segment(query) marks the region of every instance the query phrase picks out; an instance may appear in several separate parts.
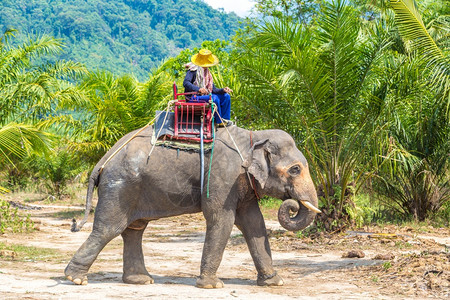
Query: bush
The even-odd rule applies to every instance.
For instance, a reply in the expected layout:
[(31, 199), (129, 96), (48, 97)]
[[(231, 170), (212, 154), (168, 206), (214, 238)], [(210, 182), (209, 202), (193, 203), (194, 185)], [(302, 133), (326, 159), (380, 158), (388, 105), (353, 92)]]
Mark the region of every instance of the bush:
[(6, 176), (7, 186), (10, 190), (15, 191), (25, 188), (29, 183), (30, 181), (30, 174), (26, 170), (22, 168), (17, 164), (18, 165), (8, 168)]
[(449, 227), (450, 225), (450, 201), (446, 201), (441, 207), (440, 210), (433, 214), (432, 213), (431, 219), (434, 226), (439, 227)]
[(65, 150), (61, 150), (44, 157), (37, 157), (35, 163), (38, 174), (46, 180), (45, 184), (49, 193), (59, 199), (67, 193), (67, 187), (71, 179), (72, 179), (79, 173), (80, 165), (79, 161), (73, 157), (74, 156)]
[(14, 232), (28, 232), (33, 230), (34, 224), (28, 215), (24, 217), (18, 214), (18, 209), (11, 207), (10, 203), (4, 200), (0, 199), (0, 233), (5, 233), (8, 229)]

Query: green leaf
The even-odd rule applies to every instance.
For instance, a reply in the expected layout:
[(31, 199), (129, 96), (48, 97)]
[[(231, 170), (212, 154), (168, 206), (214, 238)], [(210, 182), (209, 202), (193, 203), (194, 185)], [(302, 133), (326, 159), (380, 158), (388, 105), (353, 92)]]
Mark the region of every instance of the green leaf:
[(427, 30), (417, 9), (417, 6), (414, 0), (390, 0), (390, 3), (396, 14), (396, 19), (400, 33), (405, 40), (414, 42), (414, 46), (421, 49), (427, 55), (434, 57), (443, 57), (443, 53), (437, 46), (435, 42)]

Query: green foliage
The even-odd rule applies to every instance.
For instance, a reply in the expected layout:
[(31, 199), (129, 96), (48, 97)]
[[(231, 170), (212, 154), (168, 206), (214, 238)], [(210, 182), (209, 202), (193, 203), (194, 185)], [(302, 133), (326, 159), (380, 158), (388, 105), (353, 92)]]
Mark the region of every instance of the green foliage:
[(303, 0), (256, 0), (255, 8), (257, 12), (265, 16), (275, 17), (280, 18), (286, 17), (291, 20), (296, 21), (303, 23), (310, 22), (317, 13), (318, 13), (319, 9), (320, 0), (307, 1)]
[(270, 209), (277, 209), (280, 207), (282, 200), (281, 200), (274, 198), (269, 197), (265, 197), (260, 200), (260, 205), (265, 208)]
[[(402, 208), (405, 215), (422, 219), (448, 201), (449, 120), (448, 115), (448, 59), (443, 36), (448, 36), (447, 19), (430, 20), (430, 27), (419, 21), (420, 15), (417, 10), (403, 9), (403, 15), (395, 19), (382, 0), (378, 6), (367, 6), (357, 1), (324, 1), (309, 23), (292, 22), (292, 14), (275, 12), (279, 7), (301, 5), (292, 1), (271, 1), (259, 3), (278, 17), (261, 23), (236, 39), (238, 60), (235, 66), (240, 80), (246, 88), (243, 97), (259, 120), (290, 132), (307, 155), (313, 177), (317, 185), (322, 210), (321, 225), (328, 229), (338, 228), (348, 222), (364, 223), (361, 213), (377, 218), (377, 214), (369, 209), (365, 212), (353, 204), (354, 196), (372, 175), (383, 182), (372, 180), (372, 187), (389, 202), (383, 205), (397, 209)], [(440, 41), (434, 43), (433, 36)], [(400, 40), (399, 33), (406, 39)]]
[(436, 212), (430, 216), (430, 219), (434, 221), (433, 222), (436, 227), (449, 227), (450, 225), (450, 201), (446, 201), (448, 202), (444, 202), (440, 209)]
[(414, 0), (399, 0), (394, 1), (390, 1), (390, 5), (394, 10), (396, 14), (395, 16), (399, 31), (403, 38), (414, 43), (414, 47), (419, 48), (428, 55), (442, 57), (443, 55), (442, 51), (440, 50), (431, 36), (422, 20), (421, 16), (417, 8), (417, 6)]
[(54, 59), (64, 59), (82, 62), (92, 71), (100, 69), (112, 72), (118, 75), (131, 74), (143, 80), (147, 77), (148, 73), (164, 59), (176, 55), (184, 48), (198, 46), (203, 40), (229, 39), (239, 27), (239, 18), (233, 13), (229, 14), (213, 9), (202, 1), (180, 0), (99, 0), (95, 1), (75, 0), (68, 1), (62, 0), (18, 0), (13, 2), (7, 1), (0, 1), (0, 30), (16, 28), (25, 34), (30, 29), (34, 32), (44, 32), (64, 40), (67, 51), (58, 55)]
[(85, 68), (78, 63), (61, 61), (57, 61), (53, 63), (48, 62), (44, 59), (60, 54), (62, 46), (61, 41), (48, 36), (31, 37), (20, 46), (14, 46), (10, 40), (15, 31), (9, 30), (4, 33), (0, 46), (0, 124), (4, 125), (13, 118), (17, 124), (22, 120), (36, 121), (41, 119), (55, 107), (57, 101), (77, 97), (77, 92), (67, 81), (75, 79), (81, 74), (85, 72)]
[(10, 203), (4, 200), (0, 199), (0, 233), (5, 233), (6, 231), (19, 232), (28, 232), (33, 230), (34, 224), (28, 215), (24, 217), (19, 215), (17, 208), (13, 208)]
[[(43, 35), (33, 38), (20, 38), (12, 45), (15, 30), (7, 30), (0, 39), (0, 164), (18, 183), (29, 174), (25, 157), (31, 158), (33, 151), (47, 153), (47, 160), (39, 160), (41, 175), (54, 183), (52, 189), (61, 189), (56, 183), (69, 180), (80, 164), (70, 165), (72, 161), (94, 163), (123, 135), (147, 124), (157, 109), (163, 109), (172, 95), (171, 87), (174, 80), (180, 87), (185, 74), (184, 65), (199, 48), (209, 48), (222, 62), (212, 70), (216, 86), (232, 87), (232, 112), (239, 125), (252, 129), (280, 128), (289, 132), (306, 155), (319, 195), (322, 213), (318, 218), (318, 230), (338, 230), (351, 223), (358, 226), (381, 220), (440, 218), (442, 224), (448, 224), (450, 191), (449, 182), (450, 89), (448, 51), (448, 9), (442, 1), (426, 1), (418, 6), (412, 0), (367, 2), (359, 1), (257, 1), (257, 11), (270, 18), (252, 22), (234, 38), (234, 43), (223, 41), (237, 28), (235, 16), (212, 12), (202, 1), (168, 0), (62, 1), (35, 0), (27, 2), (20, 0), (18, 6), (4, 0), (0, 5), (1, 26), (34, 22), (34, 30), (65, 38), (68, 52), (62, 54), (63, 41)], [(65, 151), (49, 153), (54, 136), (64, 136)], [(88, 73), (81, 64), (68, 61), (56, 61), (60, 57), (70, 57), (102, 68)], [(357, 194), (362, 187), (370, 196), (361, 204)], [(270, 200), (263, 200), (262, 207), (279, 206)], [(135, 76), (147, 79), (142, 84)], [(159, 68), (154, 67), (165, 58)]]
[[(405, 216), (413, 216), (415, 219), (423, 221), (431, 214), (435, 213), (446, 203), (450, 201), (448, 166), (448, 159), (445, 155), (437, 157), (430, 156), (422, 158), (404, 151), (398, 151), (392, 156), (389, 168), (381, 168), (374, 180), (376, 183), (373, 188), (379, 195), (383, 195), (382, 200), (387, 205)], [(438, 150), (434, 154), (445, 153)]]
[(85, 95), (81, 102), (67, 102), (64, 108), (77, 111), (73, 114), (58, 116), (48, 121), (48, 124), (59, 124), (64, 125), (64, 130), (70, 130), (72, 138), (68, 141), (69, 149), (77, 154), (80, 158), (91, 163), (98, 161), (117, 140), (126, 134), (144, 125), (153, 118), (155, 111), (167, 103), (167, 97), (170, 93), (172, 80), (162, 71), (156, 70), (145, 84), (139, 83), (135, 78), (128, 75), (119, 77), (109, 72), (101, 71), (89, 73), (82, 81), (81, 87), (84, 91)]
[[(449, 92), (450, 80), (449, 74), (450, 66), (448, 59), (448, 48), (440, 48), (428, 31), (421, 18), (414, 1), (399, 1), (391, 4), (395, 11), (397, 26), (402, 37), (405, 41), (405, 55), (402, 59), (389, 61), (386, 66), (396, 70), (392, 78), (387, 96), (389, 107), (385, 116), (390, 120), (389, 133), (384, 144), (385, 150), (377, 153), (381, 159), (377, 159), (379, 168), (375, 175), (373, 187), (378, 194), (383, 195), (382, 199), (390, 199), (385, 203), (406, 217), (411, 216), (415, 219), (422, 221), (439, 210), (441, 206), (450, 201), (450, 175), (448, 171), (450, 146), (448, 142), (450, 138)], [(449, 24), (440, 31), (448, 32)], [(443, 34), (435, 31), (433, 35), (438, 36)], [(390, 154), (384, 157), (382, 152)]]
[(43, 130), (39, 124), (40, 120), (53, 111), (59, 102), (77, 98), (79, 92), (68, 82), (84, 72), (84, 68), (79, 64), (71, 62), (58, 61), (54, 63), (46, 62), (44, 58), (48, 55), (57, 55), (60, 51), (62, 46), (59, 40), (46, 36), (31, 38), (20, 46), (15, 46), (10, 42), (14, 36), (15, 30), (6, 30), (0, 40), (0, 166), (5, 167), (9, 174), (23, 174), (16, 166), (27, 156), (34, 152), (46, 153), (54, 139), (53, 135)]
[(420, 57), (420, 60), (423, 65), (422, 71), (428, 78), (427, 82), (437, 90), (437, 94), (447, 103), (443, 108), (448, 115), (450, 112), (450, 60), (448, 56), (449, 44), (448, 40), (450, 28), (450, 18), (439, 18), (439, 15), (433, 22), (438, 23), (432, 27), (434, 39), (423, 22), (414, 0), (406, 0), (394, 1), (390, 1), (391, 6), (395, 12), (395, 17), (399, 31), (403, 39), (408, 42), (411, 51), (417, 51)]
[[(0, 40), (0, 126), (3, 126), (1, 135), (5, 138), (1, 140), (5, 148), (9, 146), (5, 151), (17, 156), (22, 156), (28, 148), (29, 142), (23, 138), (27, 135), (43, 139), (45, 134), (31, 124), (21, 124), (20, 121), (29, 121), (21, 123), (34, 123), (41, 119), (52, 110), (59, 100), (76, 98), (78, 92), (69, 84), (68, 79), (74, 79), (85, 71), (84, 67), (77, 63), (60, 61), (54, 63), (42, 62), (46, 55), (57, 55), (61, 50), (62, 45), (59, 40), (46, 36), (31, 38), (20, 46), (14, 46), (10, 41), (14, 36), (14, 30), (7, 30)], [(20, 140), (21, 147), (17, 147), (17, 140)], [(40, 146), (43, 147), (43, 141)]]
[(46, 156), (36, 156), (33, 165), (37, 172), (43, 180), (45, 180), (46, 187), (50, 194), (59, 199), (66, 194), (67, 190), (68, 184), (81, 170), (82, 166), (78, 160), (76, 160), (73, 154), (64, 149), (56, 149)]
[(9, 190), (14, 192), (27, 187), (30, 183), (31, 172), (27, 168), (26, 164), (19, 161), (12, 166), (10, 165), (6, 167), (5, 173), (6, 173), (5, 177), (7, 184)]
[(400, 224), (406, 221), (410, 221), (410, 219), (400, 214), (389, 206), (385, 204), (389, 200), (384, 201), (380, 201), (380, 196), (370, 193), (366, 189), (363, 192), (356, 195), (355, 200), (355, 207), (356, 215), (353, 221), (356, 227), (360, 228), (366, 225), (386, 223), (396, 223)]
[(415, 231), (424, 231), (423, 227), (431, 226), (436, 227), (448, 227), (450, 218), (450, 202), (446, 202), (435, 212), (430, 212), (427, 221), (419, 222), (414, 219), (413, 215), (398, 210), (398, 208), (393, 208), (390, 198), (386, 198), (380, 194), (375, 194), (366, 190), (362, 193), (358, 194), (355, 198), (355, 203), (357, 214), (354, 220), (355, 226), (360, 228), (364, 226), (376, 224), (380, 225), (385, 224), (396, 224), (415, 228)]
[(385, 262), (383, 264), (383, 268), (386, 272), (387, 271), (392, 267), (392, 263), (389, 261)]
[(32, 125), (9, 123), (0, 128), (0, 161), (6, 161), (13, 164), (12, 157), (19, 158), (23, 157), (32, 150), (34, 151), (41, 152), (46, 151), (48, 146), (51, 141), (51, 135), (38, 129)]
[(240, 42), (240, 58), (237, 65), (238, 74), (246, 87), (248, 98), (267, 121), (291, 133), (305, 151), (310, 164), (310, 168), (317, 183), (322, 206), (325, 210), (322, 215), (324, 226), (331, 230), (342, 225), (338, 220), (349, 221), (354, 215), (353, 194), (364, 181), (365, 170), (359, 167), (364, 165), (367, 158), (366, 154), (371, 138), (379, 129), (375, 124), (381, 112), (375, 108), (382, 105), (383, 99), (379, 97), (379, 90), (372, 85), (377, 79), (381, 87), (388, 78), (376, 78), (374, 70), (389, 45), (388, 32), (381, 22), (371, 24), (365, 27), (359, 20), (358, 13), (344, 1), (324, 2), (316, 19), (317, 28), (293, 23), (288, 19), (281, 18), (262, 23), (250, 37)]

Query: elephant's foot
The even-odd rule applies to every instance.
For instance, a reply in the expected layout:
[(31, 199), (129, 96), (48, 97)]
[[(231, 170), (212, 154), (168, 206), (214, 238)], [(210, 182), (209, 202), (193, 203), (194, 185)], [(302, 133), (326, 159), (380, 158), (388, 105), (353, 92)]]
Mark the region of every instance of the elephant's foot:
[(73, 278), (72, 276), (68, 275), (67, 274), (66, 278), (74, 283), (74, 284), (79, 285), (87, 285), (88, 283), (87, 276)]
[(66, 267), (65, 271), (65, 275), (67, 279), (71, 281), (77, 285), (88, 285), (87, 272), (80, 271), (79, 269), (75, 268), (73, 263), (71, 261), (67, 267)]
[(260, 286), (280, 286), (284, 285), (284, 282), (282, 278), (277, 273), (277, 272), (272, 273), (274, 274), (268, 275), (258, 275), (257, 281), (257, 285)]
[(224, 283), (218, 278), (215, 276), (208, 277), (204, 276), (200, 276), (199, 278), (198, 276), (196, 283), (196, 287), (201, 288), (209, 289), (216, 288), (222, 288), (224, 287)]
[(124, 283), (131, 284), (145, 285), (152, 284), (154, 283), (154, 279), (147, 273), (148, 274), (123, 274), (123, 275), (122, 279)]

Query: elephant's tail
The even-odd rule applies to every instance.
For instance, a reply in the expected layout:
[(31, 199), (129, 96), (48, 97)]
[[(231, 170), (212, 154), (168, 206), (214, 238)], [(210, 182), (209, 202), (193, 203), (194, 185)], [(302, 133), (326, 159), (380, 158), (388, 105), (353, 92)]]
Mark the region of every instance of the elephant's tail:
[(75, 218), (73, 218), (72, 223), (71, 232), (76, 232), (80, 231), (83, 226), (87, 221), (90, 212), (92, 207), (92, 201), (94, 188), (98, 185), (98, 180), (99, 174), (94, 174), (97, 172), (92, 172), (91, 177), (90, 175), (86, 199), (86, 205), (84, 217), (82, 221), (81, 221), (78, 226)]

